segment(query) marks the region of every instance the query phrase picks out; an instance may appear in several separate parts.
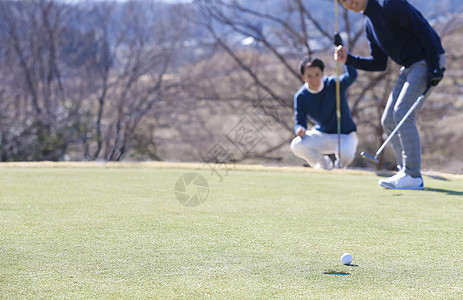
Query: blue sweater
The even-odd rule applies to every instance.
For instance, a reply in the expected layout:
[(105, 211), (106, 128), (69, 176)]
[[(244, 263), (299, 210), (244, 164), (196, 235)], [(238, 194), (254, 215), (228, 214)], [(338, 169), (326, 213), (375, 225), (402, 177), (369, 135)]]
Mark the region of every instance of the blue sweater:
[(367, 6), (364, 12), (365, 17), (365, 26), (367, 38), (370, 43), (371, 53), (371, 57), (362, 57), (354, 56), (349, 54), (347, 60), (346, 64), (362, 70), (373, 71), (381, 71), (386, 69), (387, 65), (387, 58), (389, 57), (398, 64), (403, 66), (408, 67), (414, 63), (424, 59), (428, 65), (428, 70), (432, 71), (439, 68), (439, 56), (445, 52), (441, 44), (440, 38), (420, 12), (411, 5), (405, 0), (368, 0)]
[[(310, 93), (304, 84), (294, 96), (295, 133), (300, 126), (307, 128), (307, 115), (316, 122), (315, 128), (326, 133), (337, 133), (336, 98), (336, 76), (323, 77), (324, 86), (323, 90), (316, 94)], [(356, 131), (356, 126), (352, 118), (351, 112), (348, 105), (346, 97), (346, 89), (357, 79), (357, 72), (355, 68), (346, 66), (346, 72), (339, 77), (340, 82), (341, 122), (341, 133), (346, 134)]]

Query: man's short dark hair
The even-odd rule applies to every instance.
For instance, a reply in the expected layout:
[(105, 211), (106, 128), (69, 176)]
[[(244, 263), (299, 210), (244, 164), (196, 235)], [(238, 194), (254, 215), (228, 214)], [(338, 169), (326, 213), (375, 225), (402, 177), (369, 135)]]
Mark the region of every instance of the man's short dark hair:
[(301, 62), (300, 65), (300, 69), (301, 75), (304, 75), (305, 71), (306, 68), (315, 67), (316, 67), (320, 68), (323, 73), (324, 69), (324, 64), (320, 59), (316, 58), (305, 57)]

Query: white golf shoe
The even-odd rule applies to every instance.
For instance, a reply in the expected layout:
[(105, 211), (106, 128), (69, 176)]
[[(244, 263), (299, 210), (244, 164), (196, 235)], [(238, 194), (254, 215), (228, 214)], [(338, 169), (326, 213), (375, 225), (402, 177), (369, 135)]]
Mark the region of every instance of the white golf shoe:
[(405, 169), (399, 169), (398, 173), (392, 176), (387, 178), (381, 179), (378, 182), (378, 184), (381, 185), (384, 183), (389, 183), (395, 181), (399, 178), (404, 176), (405, 174)]
[(324, 161), (324, 169), (329, 170), (333, 169), (334, 166), (333, 162), (329, 156), (325, 155), (323, 159)]
[(393, 176), (386, 179), (382, 179), (378, 181), (378, 184), (387, 189), (413, 190), (424, 190), (423, 180), (421, 176), (416, 178), (412, 177), (401, 170)]
[(316, 169), (320, 169), (329, 170), (333, 169), (333, 162), (329, 156), (325, 155), (324, 155), (322, 159), (319, 163), (315, 164), (313, 168)]

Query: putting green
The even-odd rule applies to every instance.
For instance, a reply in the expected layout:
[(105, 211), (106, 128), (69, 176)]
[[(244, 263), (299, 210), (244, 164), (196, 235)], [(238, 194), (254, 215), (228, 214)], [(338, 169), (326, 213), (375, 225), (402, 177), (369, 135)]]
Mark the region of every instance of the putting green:
[[(463, 199), (463, 180), (460, 176), (430, 173), (424, 176), (426, 191), (400, 191), (386, 190), (377, 186), (378, 175), (372, 172), (351, 170), (315, 171), (306, 168), (160, 163), (10, 163), (0, 165), (0, 293), (2, 298), (252, 298), (447, 298), (463, 298)], [(198, 206), (186, 206), (178, 198), (186, 195), (197, 196)], [(344, 251), (353, 254), (352, 266), (341, 265), (339, 258)]]

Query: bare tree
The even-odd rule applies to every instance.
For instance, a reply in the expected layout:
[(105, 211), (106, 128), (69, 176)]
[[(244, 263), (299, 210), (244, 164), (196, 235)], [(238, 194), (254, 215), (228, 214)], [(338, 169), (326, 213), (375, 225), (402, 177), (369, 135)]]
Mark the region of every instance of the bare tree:
[[(239, 89), (240, 93), (223, 97), (237, 98), (254, 100), (253, 106), (262, 106), (264, 113), (273, 118), (273, 122), (277, 123), (286, 128), (286, 136), (278, 146), (261, 151), (262, 156), (287, 145), (293, 136), (292, 117), (292, 95), (302, 82), (297, 66), (300, 59), (304, 56), (322, 56), (330, 62), (333, 51), (333, 41), (334, 29), (331, 23), (323, 22), (324, 16), (314, 16), (307, 6), (301, 0), (281, 1), (274, 1), (272, 10), (266, 10), (259, 6), (255, 8), (243, 5), (238, 1), (223, 1), (197, 0), (195, 2), (201, 11), (203, 23), (216, 43), (232, 58), (234, 62), (242, 71), (243, 79), (254, 84), (247, 89)], [(348, 41), (354, 48), (363, 29), (357, 26), (357, 31), (347, 32)], [(245, 41), (250, 41), (254, 47), (245, 47)], [(348, 15), (344, 13), (344, 21), (349, 25)], [(331, 1), (323, 1), (322, 5), (333, 5)], [(268, 105), (277, 102), (278, 106)], [(267, 95), (262, 98), (255, 95)], [(254, 95), (248, 92), (254, 90)], [(280, 108), (280, 113), (274, 110)], [(282, 117), (283, 112), (286, 116)]]
[[(330, 71), (334, 68), (331, 61), (334, 15), (315, 15), (301, 0), (281, 1), (273, 1), (268, 10), (260, 5), (253, 6), (253, 2), (197, 0), (195, 2), (203, 16), (203, 23), (216, 43), (233, 59), (235, 65), (239, 67), (247, 82), (252, 82), (253, 86), (248, 86), (244, 91), (263, 90), (268, 96), (262, 103), (273, 100), (278, 102), (282, 107), (291, 108), (291, 96), (297, 87), (293, 82), (300, 80), (296, 66), (299, 59), (304, 55), (324, 57)], [(348, 92), (348, 99), (362, 139), (360, 145), (366, 151), (374, 152), (383, 142), (385, 137), (380, 120), (387, 99), (400, 67), (390, 61), (387, 71), (374, 73), (361, 71), (358, 81)], [(356, 54), (369, 56), (369, 51), (363, 30), (363, 17), (349, 13), (341, 7), (341, 32), (350, 51)], [(386, 163), (384, 151), (379, 158), (378, 169), (394, 167), (392, 163)], [(222, 93), (221, 97), (248, 99), (256, 99), (255, 95), (246, 98), (241, 88), (240, 93), (226, 96)], [(285, 121), (289, 136), (291, 134), (289, 119), (280, 119), (274, 121)], [(317, 5), (333, 5), (333, 1), (319, 1)], [(358, 159), (353, 163), (359, 166), (366, 166), (366, 162)], [(253, 42), (254, 48), (244, 46), (244, 41)], [(443, 30), (454, 26), (447, 25)], [(287, 76), (276, 77), (282, 73)]]
[[(176, 145), (168, 150), (177, 149), (171, 158), (188, 153), (188, 160), (202, 158), (191, 154), (191, 149), (199, 148), (200, 154), (207, 154), (213, 145), (220, 144), (227, 160), (238, 161), (246, 159), (277, 160), (293, 136), (292, 96), (302, 83), (297, 68), (299, 60), (305, 55), (321, 57), (326, 62), (328, 74), (334, 70), (332, 37), (334, 20), (331, 0), (318, 1), (316, 12), (302, 0), (271, 1), (265, 7), (253, 1), (195, 0), (193, 4), (167, 4), (161, 1), (89, 2), (85, 5), (55, 0), (0, 1), (0, 160), (59, 160), (70, 154), (72, 159), (103, 160), (121, 160), (132, 154), (153, 159), (163, 159), (167, 145)], [(457, 118), (462, 106), (459, 96), (461, 89), (459, 69), (453, 66), (462, 65), (458, 50), (461, 33), (461, 16), (451, 16), (438, 27), (449, 55), (446, 76), (423, 108), (422, 118), (418, 121), (422, 132), (426, 158), (440, 151), (455, 156), (443, 139), (436, 136), (433, 124), (448, 116)], [(374, 152), (384, 139), (380, 118), (399, 67), (391, 62), (386, 72), (374, 73), (360, 71), (359, 79), (348, 91), (348, 97), (361, 139), (362, 150)], [(370, 55), (363, 32), (363, 18), (341, 9), (340, 28), (346, 45), (355, 54)], [(247, 147), (232, 139), (241, 130), (254, 127), (259, 146)], [(392, 167), (391, 159), (381, 157), (380, 167)], [(443, 135), (450, 141), (459, 135), (447, 130)], [(365, 162), (357, 159), (356, 166), (366, 166)]]
[[(10, 95), (22, 102), (22, 111), (17, 113), (17, 120), (12, 120), (15, 124), (16, 138), (11, 136), (12, 146), (15, 142), (23, 145), (15, 147), (18, 151), (22, 151), (25, 159), (57, 159), (64, 154), (69, 143), (68, 136), (65, 131), (66, 113), (61, 109), (66, 97), (66, 92), (63, 85), (58, 54), (66, 16), (66, 11), (63, 6), (53, 1), (39, 1), (29, 0), (20, 2), (6, 1), (1, 3), (1, 15), (5, 23), (4, 31), (7, 36), (5, 53), (10, 73), (5, 75), (10, 85), (6, 87)], [(35, 147), (27, 147), (27, 143), (31, 145), (35, 143)], [(5, 155), (3, 159), (8, 159)]]
[[(99, 94), (99, 111), (98, 116), (105, 114), (104, 153), (102, 158), (106, 160), (122, 160), (133, 145), (136, 132), (145, 117), (152, 113), (156, 104), (171, 87), (166, 84), (164, 79), (167, 72), (174, 70), (177, 55), (179, 55), (183, 42), (189, 34), (187, 21), (181, 21), (174, 24), (169, 23), (175, 13), (176, 18), (182, 20), (181, 16), (189, 13), (182, 5), (172, 6), (165, 16), (157, 18), (152, 18), (153, 13), (157, 8), (158, 3), (154, 1), (141, 3), (134, 1), (126, 4), (122, 14), (123, 23), (116, 39), (119, 44), (106, 54), (112, 56), (108, 61), (114, 61), (108, 70), (104, 85), (104, 94)], [(98, 139), (98, 147), (93, 158), (98, 158), (102, 145)], [(105, 97), (110, 98), (107, 109), (102, 111)], [(107, 41), (108, 37), (103, 34), (101, 37)], [(101, 131), (99, 121), (96, 129)], [(109, 42), (103, 40), (104, 44)]]

